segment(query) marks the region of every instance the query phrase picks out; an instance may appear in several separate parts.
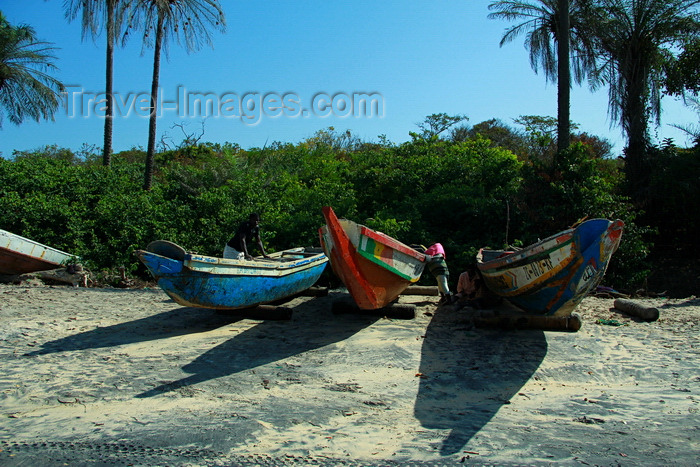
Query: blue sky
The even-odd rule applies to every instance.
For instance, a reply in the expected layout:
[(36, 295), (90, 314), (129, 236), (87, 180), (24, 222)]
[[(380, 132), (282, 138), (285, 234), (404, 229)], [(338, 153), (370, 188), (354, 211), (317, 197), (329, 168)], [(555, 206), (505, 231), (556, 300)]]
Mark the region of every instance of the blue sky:
[[(228, 25), (225, 33), (214, 33), (212, 47), (188, 55), (177, 43), (171, 43), (168, 56), (162, 59), (160, 86), (166, 108), (158, 122), (158, 138), (174, 145), (181, 141), (184, 133), (198, 133), (203, 129), (202, 141), (238, 143), (242, 148), (261, 147), (276, 141), (295, 143), (310, 137), (317, 131), (331, 126), (340, 131), (350, 130), (365, 141), (377, 141), (380, 134), (397, 144), (410, 139), (409, 135), (428, 114), (440, 113), (468, 115), (470, 125), (495, 117), (510, 125), (520, 115), (556, 116), (556, 87), (531, 69), (522, 39), (499, 48), (499, 42), (508, 22), (487, 19), (489, 0), (381, 1), (280, 1), (262, 2), (222, 0)], [(94, 97), (104, 90), (104, 38), (82, 40), (79, 20), (69, 24), (64, 18), (63, 0), (2, 0), (0, 8), (12, 24), (26, 23), (34, 27), (40, 39), (55, 43), (58, 69), (54, 75), (69, 87), (69, 105), (58, 112), (54, 121), (26, 122), (17, 127), (6, 120), (0, 130), (0, 155), (10, 158), (13, 150), (31, 150), (51, 143), (77, 150), (84, 144), (102, 146), (104, 121)], [(143, 50), (137, 36), (124, 48), (116, 49), (114, 89), (121, 101), (121, 113), (114, 119), (114, 152), (147, 145), (148, 123), (145, 111), (139, 111), (138, 100), (151, 90), (152, 49)], [(625, 143), (619, 128), (611, 128), (607, 113), (607, 89), (590, 92), (587, 87), (572, 88), (571, 119), (584, 131), (609, 139), (618, 155)], [(689, 142), (684, 134), (668, 125), (697, 123), (699, 116), (673, 99), (663, 98), (662, 126), (651, 130), (658, 139), (671, 137), (681, 144)], [(206, 95), (217, 105), (218, 114), (205, 119), (202, 111), (185, 111), (184, 102)], [(359, 106), (343, 107), (355, 97), (373, 99), (377, 106), (371, 114)], [(239, 102), (249, 106), (250, 119), (240, 118)]]

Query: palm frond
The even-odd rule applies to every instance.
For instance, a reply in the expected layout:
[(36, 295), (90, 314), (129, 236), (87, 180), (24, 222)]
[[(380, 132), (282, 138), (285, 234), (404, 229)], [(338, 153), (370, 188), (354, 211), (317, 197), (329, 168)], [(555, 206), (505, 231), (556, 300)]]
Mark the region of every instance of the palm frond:
[(176, 2), (171, 2), (167, 0), (133, 0), (127, 17), (129, 30), (141, 31), (144, 47), (151, 47), (155, 45), (156, 30), (160, 19), (162, 24), (163, 48), (167, 55), (169, 43), (174, 41), (181, 45), (189, 52), (197, 51), (204, 45), (212, 45), (212, 31), (224, 32), (226, 23), (223, 11), (217, 0), (183, 0)]
[(52, 119), (61, 102), (60, 93), (64, 91), (64, 85), (49, 73), (57, 69), (54, 63), (56, 58), (53, 53), (56, 49), (52, 44), (37, 40), (33, 29), (24, 25), (12, 27), (0, 13), (0, 128), (5, 115), (13, 123), (18, 125), (28, 118), (37, 121), (41, 119)]
[[(523, 21), (507, 28), (502, 37), (499, 45), (503, 46), (521, 36), (525, 36), (525, 46), (529, 51), (529, 58), (531, 67), (536, 74), (541, 68), (547, 80), (553, 82), (557, 82), (557, 64), (558, 16), (558, 0), (501, 0), (490, 3), (488, 7), (491, 12), (488, 17), (492, 19), (500, 19), (510, 21)], [(581, 10), (578, 0), (570, 0), (570, 63), (573, 70), (572, 77), (576, 83), (582, 83), (595, 67), (595, 58), (591, 41), (587, 35), (580, 33), (582, 21)]]

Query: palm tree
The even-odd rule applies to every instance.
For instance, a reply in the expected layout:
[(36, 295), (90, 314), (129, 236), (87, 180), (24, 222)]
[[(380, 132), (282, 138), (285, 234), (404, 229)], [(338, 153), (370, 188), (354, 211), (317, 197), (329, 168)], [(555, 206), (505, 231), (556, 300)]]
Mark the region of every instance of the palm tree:
[(625, 169), (632, 196), (638, 196), (643, 192), (646, 177), (645, 160), (647, 149), (650, 143), (648, 125), (651, 118), (660, 124), (661, 100), (664, 78), (664, 67), (669, 55), (675, 55), (679, 47), (688, 40), (700, 36), (700, 17), (696, 8), (700, 0), (590, 0), (584, 2), (588, 35), (594, 38), (601, 60), (596, 76), (598, 82), (609, 85), (609, 113), (612, 120), (620, 123), (627, 137), (626, 160)]
[(570, 64), (569, 53), (570, 55), (570, 4), (569, 0), (558, 0), (557, 35), (557, 58), (558, 68), (557, 72), (558, 78), (558, 125), (557, 129), (558, 135), (557, 144), (559, 153), (569, 147), (571, 139), (570, 112), (570, 89), (571, 85)]
[(109, 166), (111, 162), (114, 108), (113, 93), (113, 62), (116, 39), (121, 27), (125, 9), (128, 5), (128, 0), (66, 0), (65, 5), (67, 19), (72, 22), (81, 12), (83, 39), (89, 33), (95, 39), (100, 31), (100, 26), (104, 24), (107, 35), (105, 93), (107, 101), (104, 130), (103, 165)]
[(35, 30), (27, 25), (12, 26), (0, 12), (0, 129), (5, 114), (12, 123), (18, 125), (28, 118), (38, 121), (42, 119), (52, 119), (60, 103), (60, 93), (64, 91), (62, 82), (46, 73), (57, 69), (53, 62), (57, 58), (52, 54), (55, 49), (50, 43), (37, 40)]
[(161, 50), (167, 51), (168, 42), (172, 38), (183, 44), (188, 52), (198, 50), (203, 43), (211, 45), (210, 25), (222, 32), (225, 28), (225, 17), (218, 0), (133, 0), (132, 10), (129, 27), (133, 27), (139, 29), (143, 28), (144, 46), (153, 46), (154, 50), (149, 129), (144, 186), (144, 190), (150, 190), (153, 178), (156, 134), (157, 112), (157, 95), (159, 84)]
[(568, 147), (570, 139), (570, 91), (572, 66), (574, 79), (579, 85), (594, 67), (594, 57), (591, 51), (590, 42), (586, 36), (579, 33), (580, 13), (579, 0), (499, 0), (491, 3), (488, 8), (494, 11), (488, 15), (491, 19), (504, 19), (510, 21), (521, 20), (525, 21), (507, 29), (500, 42), (501, 46), (512, 41), (522, 34), (526, 35), (525, 43), (530, 52), (530, 63), (536, 73), (541, 65), (547, 80), (558, 83), (558, 149), (562, 150)]

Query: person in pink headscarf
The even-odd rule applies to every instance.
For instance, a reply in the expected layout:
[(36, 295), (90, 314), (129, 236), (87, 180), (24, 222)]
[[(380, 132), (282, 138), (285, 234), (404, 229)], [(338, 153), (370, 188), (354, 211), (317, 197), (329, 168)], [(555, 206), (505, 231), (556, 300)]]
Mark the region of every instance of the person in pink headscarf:
[(426, 249), (425, 254), (427, 255), (434, 256), (439, 254), (443, 256), (444, 259), (446, 256), (443, 246), (439, 243), (435, 243)]
[(427, 248), (419, 245), (416, 249), (428, 256), (427, 268), (436, 279), (441, 298), (439, 304), (451, 303), (453, 300), (453, 295), (450, 290), (448, 285), (449, 275), (449, 270), (446, 261), (446, 254), (443, 247), (440, 243), (436, 243)]

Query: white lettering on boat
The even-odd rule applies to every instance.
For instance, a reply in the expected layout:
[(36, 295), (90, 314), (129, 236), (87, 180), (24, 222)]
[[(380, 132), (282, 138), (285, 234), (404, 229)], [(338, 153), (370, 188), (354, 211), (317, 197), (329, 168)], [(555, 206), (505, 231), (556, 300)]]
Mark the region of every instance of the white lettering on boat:
[(547, 258), (527, 264), (528, 265), (523, 266), (523, 271), (524, 271), (526, 280), (531, 280), (541, 276), (554, 268), (551, 258), (547, 257)]
[(595, 267), (589, 264), (585, 269), (582, 275), (582, 280), (584, 283), (587, 282), (592, 279), (595, 275), (596, 271)]

